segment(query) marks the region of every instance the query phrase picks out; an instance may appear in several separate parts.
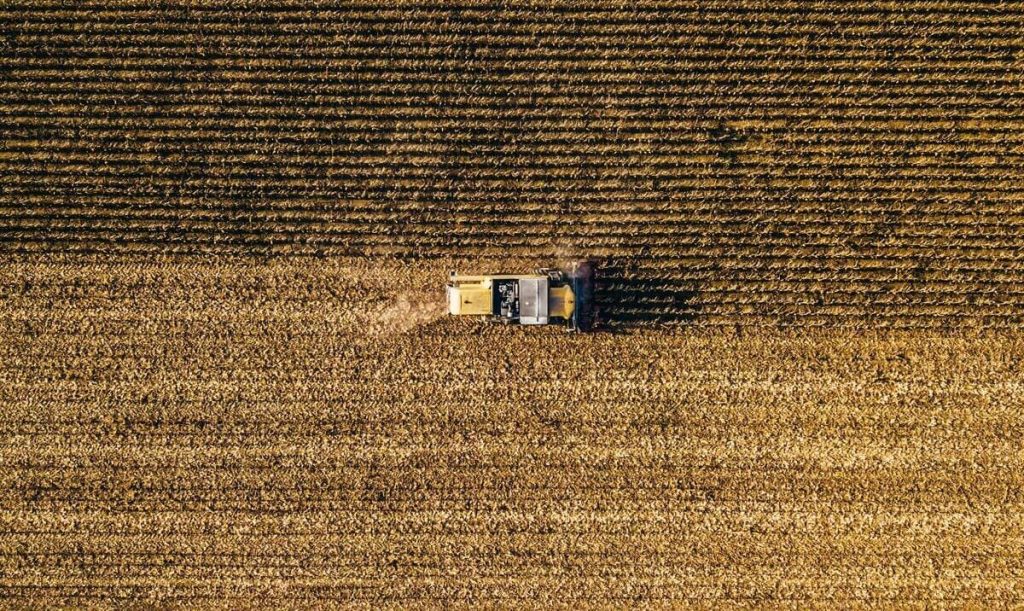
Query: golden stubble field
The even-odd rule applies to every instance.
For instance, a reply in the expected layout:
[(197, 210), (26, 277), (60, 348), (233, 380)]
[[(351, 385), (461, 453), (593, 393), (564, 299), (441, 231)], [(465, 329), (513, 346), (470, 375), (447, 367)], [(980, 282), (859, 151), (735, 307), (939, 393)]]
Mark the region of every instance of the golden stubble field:
[[(1024, 301), (1024, 3), (963, 0), (589, 0), (467, 1), (197, 0), (187, 2), (4, 0), (0, 7), (0, 607), (318, 606), (357, 601), (368, 607), (488, 603), (530, 607), (748, 604), (752, 606), (1020, 606), (1024, 601), (1022, 516)], [(597, 258), (605, 332), (569, 337), (557, 329), (496, 328), (443, 316), (442, 285), (448, 270), (519, 272), (577, 257)]]
[[(665, 601), (849, 605), (853, 601), (1012, 603), (1021, 601), (1024, 459), (1024, 336), (1020, 332), (623, 326), (616, 332), (568, 336), (559, 329), (502, 328), (442, 316), (444, 272), (467, 261), (157, 257), (23, 257), (0, 266), (0, 463), (0, 593), (11, 602), (47, 605), (154, 603), (291, 605), (348, 602), (400, 605), (460, 602), (544, 605), (577, 602), (622, 605)], [(502, 263), (527, 270), (532, 260)]]

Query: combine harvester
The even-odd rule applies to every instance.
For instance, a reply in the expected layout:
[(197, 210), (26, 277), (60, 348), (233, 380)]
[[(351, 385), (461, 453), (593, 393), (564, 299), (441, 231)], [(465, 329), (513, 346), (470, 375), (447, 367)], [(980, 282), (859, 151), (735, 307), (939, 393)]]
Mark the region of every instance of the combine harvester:
[(593, 328), (595, 321), (593, 301), (594, 267), (591, 262), (577, 262), (563, 269), (547, 268), (538, 269), (534, 275), (461, 275), (451, 272), (447, 286), (448, 311), (450, 315), (472, 315), (487, 316), (490, 321), (508, 324), (541, 325), (558, 323), (565, 324), (569, 331), (587, 331)]

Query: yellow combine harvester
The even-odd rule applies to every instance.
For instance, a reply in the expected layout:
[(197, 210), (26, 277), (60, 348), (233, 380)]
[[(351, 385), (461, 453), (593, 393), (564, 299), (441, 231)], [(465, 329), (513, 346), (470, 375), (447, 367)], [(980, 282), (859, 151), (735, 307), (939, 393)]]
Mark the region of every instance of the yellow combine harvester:
[(577, 262), (564, 269), (544, 268), (531, 275), (461, 275), (451, 272), (447, 286), (448, 312), (452, 315), (472, 315), (487, 316), (489, 320), (509, 324), (538, 325), (563, 322), (570, 331), (586, 331), (593, 327), (593, 265), (588, 262)]

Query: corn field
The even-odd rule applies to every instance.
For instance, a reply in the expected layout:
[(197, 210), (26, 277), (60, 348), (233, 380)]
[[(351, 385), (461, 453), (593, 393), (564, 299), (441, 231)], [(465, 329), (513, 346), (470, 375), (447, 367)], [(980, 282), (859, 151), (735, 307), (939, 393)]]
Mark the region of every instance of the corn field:
[[(1024, 426), (1024, 6), (1015, 2), (828, 0), (393, 2), (303, 0), (184, 2), (8, 0), (0, 5), (0, 595), (11, 607), (638, 606), (1013, 606), (1023, 604)], [(556, 328), (507, 328), (444, 315), (446, 273), (518, 273), (577, 259), (595, 260), (599, 332), (573, 335)]]

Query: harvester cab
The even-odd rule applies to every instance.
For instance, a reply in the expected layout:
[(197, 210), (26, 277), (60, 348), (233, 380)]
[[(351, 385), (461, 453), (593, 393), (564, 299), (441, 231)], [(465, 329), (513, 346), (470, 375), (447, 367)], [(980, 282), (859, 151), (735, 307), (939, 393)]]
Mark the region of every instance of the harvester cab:
[(594, 326), (593, 289), (594, 270), (591, 262), (577, 262), (565, 268), (543, 268), (530, 275), (461, 275), (451, 272), (447, 286), (448, 313), (452, 315), (473, 315), (486, 316), (490, 321), (508, 324), (537, 325), (564, 323), (569, 331), (588, 331)]

